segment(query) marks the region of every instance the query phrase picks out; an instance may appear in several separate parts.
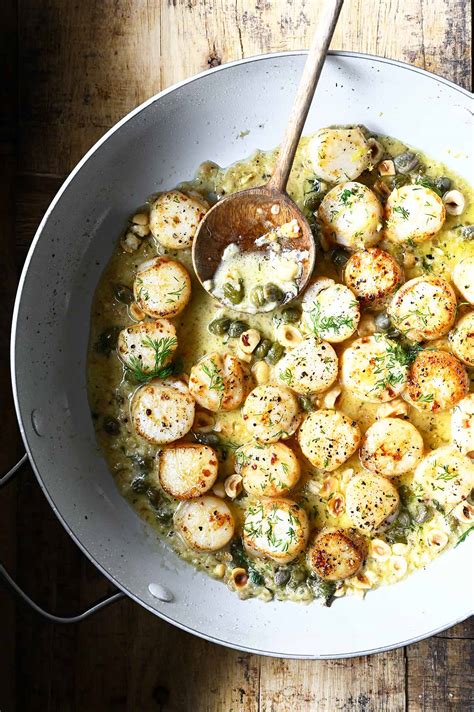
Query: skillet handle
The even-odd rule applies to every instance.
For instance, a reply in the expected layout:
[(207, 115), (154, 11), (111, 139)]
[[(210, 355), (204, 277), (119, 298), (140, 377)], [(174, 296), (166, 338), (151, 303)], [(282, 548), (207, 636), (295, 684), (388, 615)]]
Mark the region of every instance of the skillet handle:
[[(0, 579), (12, 590), (15, 595), (27, 604), (36, 612), (51, 622), (62, 624), (79, 622), (87, 618), (107, 606), (125, 597), (123, 592), (117, 591), (100, 600), (92, 606), (81, 613), (74, 616), (67, 617), (57, 616), (43, 609), (30, 598), (19, 586), (9, 574), (0, 562)], [(22, 458), (0, 479), (0, 487), (6, 484), (28, 460), (27, 454), (24, 454)]]

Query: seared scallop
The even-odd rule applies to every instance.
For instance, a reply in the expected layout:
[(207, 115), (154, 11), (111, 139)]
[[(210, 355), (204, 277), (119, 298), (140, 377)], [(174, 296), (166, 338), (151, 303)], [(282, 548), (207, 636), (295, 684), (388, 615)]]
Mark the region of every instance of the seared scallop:
[(168, 444), (186, 435), (192, 427), (194, 419), (195, 405), (186, 385), (182, 381), (164, 380), (155, 379), (151, 381), (137, 390), (131, 402), (131, 415), (134, 428), (139, 435), (154, 444)]
[(365, 433), (360, 451), (360, 458), (364, 467), (377, 474), (389, 477), (397, 477), (407, 472), (413, 471), (423, 457), (424, 447), (423, 439), (416, 427), (409, 422), (398, 418), (384, 418), (372, 424)]
[(141, 322), (127, 327), (119, 333), (117, 345), (117, 352), (120, 358), (130, 370), (135, 371), (140, 375), (145, 375), (153, 373), (170, 362), (177, 347), (176, 331), (174, 325), (166, 319), (159, 319), (152, 322)]
[(380, 334), (359, 338), (343, 352), (341, 362), (341, 381), (344, 386), (362, 400), (375, 403), (390, 401), (402, 392), (406, 382), (408, 368), (401, 349), (394, 341)]
[(456, 264), (452, 273), (452, 281), (458, 291), (465, 300), (471, 304), (474, 304), (474, 257), (466, 257)]
[(302, 303), (304, 322), (308, 330), (320, 339), (333, 343), (339, 343), (349, 338), (357, 328), (360, 318), (359, 304), (353, 292), (346, 286), (334, 283), (330, 283), (325, 287), (321, 285), (320, 280), (306, 290)]
[(434, 350), (424, 350), (419, 353), (411, 366), (405, 391), (402, 396), (418, 410), (436, 412), (448, 410), (458, 403), (468, 392), (468, 376), (466, 370), (456, 357), (447, 352)]
[(353, 525), (358, 529), (364, 532), (371, 532), (377, 530), (399, 507), (399, 495), (397, 489), (390, 480), (379, 475), (368, 473), (355, 475), (350, 479), (346, 489), (346, 512)]
[(432, 451), (418, 466), (415, 472), (413, 482), (414, 486), (422, 492), (424, 496), (439, 503), (443, 508), (447, 512), (469, 496), (471, 491), (474, 487), (474, 464), (469, 457), (463, 454), (453, 445), (446, 445)]
[(393, 190), (387, 200), (385, 207), (385, 237), (396, 243), (406, 243), (410, 241), (421, 243), (433, 237), (443, 227), (446, 212), (443, 202), (439, 195), (432, 190), (419, 184), (409, 184)]
[(214, 412), (234, 410), (240, 406), (248, 393), (250, 376), (247, 370), (238, 358), (228, 353), (214, 352), (205, 356), (191, 368), (189, 382), (189, 389), (192, 395), (200, 406)]
[(370, 160), (370, 148), (364, 135), (359, 127), (351, 128), (324, 128), (319, 130), (308, 144), (308, 153), (315, 173), (317, 177), (332, 183), (337, 183), (355, 179), (368, 167)]
[(150, 211), (150, 230), (156, 242), (166, 248), (173, 250), (180, 250), (190, 248), (199, 224), (206, 212), (206, 207), (204, 203), (188, 196), (176, 189), (162, 194), (152, 203)]
[(363, 537), (353, 530), (325, 528), (317, 534), (307, 553), (307, 559), (310, 569), (321, 578), (328, 581), (339, 581), (355, 575), (360, 569), (367, 554), (367, 545)]
[(329, 343), (318, 341), (314, 338), (308, 338), (301, 342), (284, 356), (278, 364), (277, 371), (278, 378), (289, 386), (292, 390), (301, 395), (321, 393), (328, 389), (337, 379), (338, 371), (338, 361), (337, 354)]
[(274, 442), (291, 437), (299, 425), (301, 417), (297, 398), (290, 389), (282, 385), (259, 385), (247, 397), (242, 412), (242, 416), (247, 429), (254, 438), (261, 442)]
[(303, 422), (298, 433), (298, 440), (303, 453), (313, 466), (328, 471), (334, 470), (349, 459), (359, 446), (361, 435), (358, 423), (342, 413), (332, 409), (324, 409), (310, 413)]
[(474, 458), (474, 393), (471, 393), (461, 400), (453, 409), (451, 417), (451, 434), (453, 442), (462, 453)]
[(173, 317), (182, 312), (189, 302), (191, 295), (191, 282), (188, 272), (180, 262), (174, 261), (166, 257), (157, 257), (143, 263), (139, 266), (133, 287), (135, 300), (142, 311), (153, 318), (168, 317)]
[(318, 215), (324, 235), (328, 240), (353, 250), (366, 248), (374, 245), (381, 239), (382, 217), (382, 207), (375, 193), (363, 184), (355, 182), (350, 182), (333, 187), (325, 196), (318, 210)]
[(159, 451), (156, 456), (155, 467), (161, 487), (169, 494), (177, 499), (188, 499), (198, 497), (210, 489), (216, 481), (218, 473), (218, 462), (216, 454), (212, 448), (206, 445), (187, 443), (183, 443)]
[(388, 312), (395, 327), (410, 339), (416, 341), (434, 340), (446, 334), (450, 329), (455, 320), (457, 303), (454, 291), (448, 282), (440, 277), (424, 277), (414, 278), (401, 286), (394, 296), (388, 308)]
[(463, 363), (469, 366), (474, 366), (474, 311), (471, 311), (460, 318), (453, 329), (449, 334), (449, 342), (454, 353)]
[(404, 278), (403, 271), (397, 261), (387, 252), (378, 248), (370, 248), (355, 253), (351, 256), (346, 264), (344, 272), (344, 281), (359, 300), (362, 306), (376, 309), (383, 307), (388, 296), (394, 292), (402, 283)]
[(277, 499), (263, 499), (251, 504), (246, 510), (243, 528), (243, 538), (245, 545), (251, 552), (271, 559), (279, 563), (287, 563), (293, 560), (306, 548), (309, 532), (309, 524), (306, 512), (292, 500), (281, 498)]
[(176, 528), (189, 548), (203, 552), (217, 551), (227, 545), (234, 535), (235, 523), (233, 515), (227, 503), (221, 498), (210, 495), (205, 495), (196, 499), (192, 499), (181, 503), (176, 510), (174, 517), (174, 523)]
[(246, 492), (255, 496), (274, 497), (287, 494), (298, 482), (300, 475), (300, 468), (299, 463), (291, 448), (280, 442), (265, 445), (256, 443), (248, 444), (239, 449), (236, 456), (239, 471), (243, 481), (243, 486)]

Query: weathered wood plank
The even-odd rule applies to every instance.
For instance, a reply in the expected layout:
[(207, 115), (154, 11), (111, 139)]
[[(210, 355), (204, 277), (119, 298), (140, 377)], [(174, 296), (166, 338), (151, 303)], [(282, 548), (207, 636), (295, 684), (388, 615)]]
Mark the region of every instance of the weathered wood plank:
[(445, 712), (450, 711), (463, 712), (474, 708), (474, 647), (471, 641), (465, 640), (443, 640), (436, 637), (411, 646), (406, 649), (408, 679), (407, 698), (409, 712)]
[[(320, 4), (305, 0), (290, 4), (283, 0), (249, 3), (245, 0), (197, 0), (155, 3), (106, 0), (98, 4), (92, 0), (77, 3), (72, 0), (26, 0), (21, 3), (19, 16), (21, 85), (21, 169), (34, 172), (60, 174), (68, 172), (93, 142), (130, 109), (160, 89), (210, 66), (263, 52), (306, 47), (320, 12)], [(331, 47), (367, 52), (402, 59), (444, 75), (466, 86), (470, 86), (470, 4), (460, 0), (390, 0), (371, 6), (363, 0), (347, 0)]]
[(273, 659), (262, 659), (261, 664), (260, 687), (260, 712), (303, 712), (310, 709), (319, 712), (401, 712), (405, 711), (405, 665), (403, 648), (395, 651), (374, 656), (331, 661), (293, 661)]

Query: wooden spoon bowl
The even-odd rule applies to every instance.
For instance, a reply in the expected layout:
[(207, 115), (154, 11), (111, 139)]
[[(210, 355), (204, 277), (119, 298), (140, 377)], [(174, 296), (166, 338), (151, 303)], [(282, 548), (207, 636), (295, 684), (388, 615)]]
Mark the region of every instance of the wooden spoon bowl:
[[(269, 184), (226, 196), (212, 207), (203, 220), (194, 239), (192, 254), (195, 272), (202, 285), (213, 277), (218, 267), (225, 249), (229, 244), (236, 243), (241, 251), (268, 252), (268, 245), (256, 246), (255, 240), (266, 233), (296, 219), (300, 230), (299, 237), (279, 237), (282, 253), (291, 250), (305, 251), (308, 255), (302, 261), (302, 270), (298, 279), (298, 291), (303, 290), (310, 278), (314, 267), (316, 250), (314, 238), (310, 227), (305, 217), (288, 195), (272, 188)], [(246, 310), (239, 306), (239, 311)]]
[[(256, 239), (264, 235), (274, 228), (296, 220), (300, 228), (299, 238), (279, 238), (282, 252), (289, 250), (300, 250), (308, 253), (307, 259), (302, 259), (303, 268), (297, 283), (297, 293), (288, 295), (286, 301), (293, 299), (304, 289), (311, 275), (315, 260), (315, 243), (309, 224), (302, 213), (285, 191), (298, 144), (342, 5), (344, 0), (325, 0), (325, 12), (316, 30), (308, 55), (293, 107), (271, 179), (266, 185), (229, 195), (220, 201), (204, 216), (193, 242), (192, 255), (195, 272), (203, 287), (216, 299), (209, 287), (226, 247), (233, 243), (237, 244), (242, 252), (266, 252), (268, 247), (255, 245)], [(246, 310), (239, 305), (239, 311)]]

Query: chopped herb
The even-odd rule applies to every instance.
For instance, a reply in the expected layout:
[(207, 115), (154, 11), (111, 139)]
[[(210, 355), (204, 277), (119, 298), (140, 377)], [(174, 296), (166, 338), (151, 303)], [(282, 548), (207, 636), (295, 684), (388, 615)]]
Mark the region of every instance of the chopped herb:
[(401, 215), (401, 216), (404, 220), (408, 220), (410, 214), (408, 210), (405, 208), (401, 206), (396, 206), (393, 208), (393, 212), (395, 212)]
[(165, 378), (175, 372), (175, 368), (173, 364), (164, 365), (176, 347), (177, 341), (175, 337), (168, 337), (155, 340), (145, 336), (141, 343), (154, 351), (154, 367), (150, 370), (144, 370), (142, 361), (137, 357), (132, 355), (128, 360), (126, 367), (128, 372), (136, 382), (143, 383), (155, 378)]
[(456, 547), (467, 539), (467, 538), (474, 529), (474, 525), (471, 525), (459, 538), (455, 545), (455, 547)]

